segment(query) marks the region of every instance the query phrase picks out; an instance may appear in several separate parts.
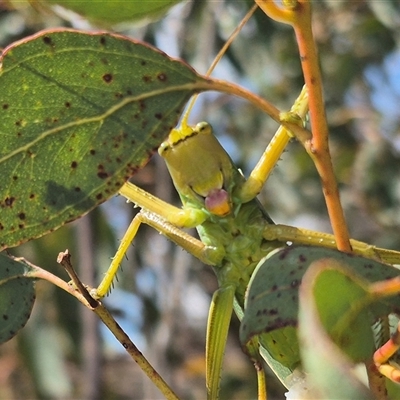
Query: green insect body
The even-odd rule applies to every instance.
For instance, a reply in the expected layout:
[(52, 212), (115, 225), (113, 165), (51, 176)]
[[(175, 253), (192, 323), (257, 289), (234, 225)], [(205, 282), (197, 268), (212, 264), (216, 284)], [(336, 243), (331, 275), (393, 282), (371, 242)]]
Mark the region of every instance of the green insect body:
[[(258, 263), (273, 250), (286, 245), (282, 242), (265, 240), (263, 236), (265, 225), (273, 222), (256, 198), (244, 203), (240, 197), (241, 190), (246, 181), (213, 134), (211, 126), (204, 122), (191, 127), (174, 131), (160, 147), (159, 153), (165, 160), (175, 186), (179, 194), (184, 208), (202, 209), (206, 217), (196, 228), (202, 241), (213, 253), (213, 265), (221, 290), (229, 288), (234, 292), (235, 300), (243, 311), (245, 292), (252, 274)], [(263, 344), (277, 361), (283, 365), (293, 367), (299, 365), (299, 351), (292, 351), (294, 333), (286, 337), (281, 333), (263, 334)], [(214, 200), (209, 197), (217, 197), (217, 206), (208, 208), (208, 203), (214, 204)], [(187, 162), (195, 157), (192, 163)]]
[[(254, 173), (257, 169), (253, 170), (249, 180), (245, 179), (213, 134), (211, 126), (204, 122), (192, 127), (184, 123), (177, 129), (172, 130), (168, 138), (159, 148), (159, 153), (165, 160), (174, 184), (183, 204), (182, 208), (175, 207), (128, 183), (119, 190), (121, 194), (142, 208), (131, 224), (110, 267), (107, 275), (97, 289), (96, 295), (101, 298), (107, 291), (129, 244), (141, 223), (150, 225), (208, 265), (213, 266), (219, 282), (219, 289), (215, 292), (211, 303), (207, 328), (206, 361), (206, 379), (209, 399), (218, 398), (222, 362), (232, 309), (243, 319), (246, 293), (250, 282), (255, 280), (255, 269), (259, 270), (272, 251), (287, 246), (287, 242), (313, 244), (335, 248), (333, 236), (280, 225), (275, 225), (256, 198), (257, 192), (266, 178), (264, 172)], [(282, 380), (301, 364), (296, 329), (298, 311), (293, 308), (290, 320), (280, 321), (280, 313), (271, 315), (276, 318), (273, 326), (261, 331), (256, 326), (245, 334), (245, 349), (257, 365), (261, 365), (260, 354)], [(361, 242), (351, 241), (354, 250), (358, 253), (372, 257), (382, 255), (388, 260), (399, 259), (398, 253), (373, 247)], [(179, 228), (197, 227), (201, 242)], [(274, 285), (281, 280), (275, 277), (268, 293), (280, 296)], [(280, 277), (280, 271), (274, 264), (270, 268)], [(291, 281), (283, 283), (286, 289), (291, 287)], [(268, 310), (273, 314), (274, 310), (264, 306), (261, 311)], [(298, 290), (299, 278), (292, 290)], [(258, 279), (259, 284), (263, 285), (264, 280)], [(281, 301), (279, 307), (287, 307)], [(264, 153), (263, 159), (268, 160)]]
[[(164, 158), (176, 188), (180, 196), (184, 208), (192, 207), (203, 210), (206, 215), (206, 220), (196, 227), (202, 242), (211, 248), (216, 255), (214, 267), (220, 286), (234, 285), (236, 290), (235, 295), (239, 304), (243, 307), (245, 290), (252, 274), (259, 261), (275, 248), (284, 246), (284, 243), (276, 241), (266, 241), (263, 237), (263, 231), (266, 224), (273, 222), (256, 199), (243, 203), (237, 194), (245, 181), (245, 179), (213, 134), (211, 126), (207, 123), (202, 122), (192, 128), (188, 127), (183, 138), (180, 136), (177, 141), (174, 132), (161, 147), (159, 152)], [(214, 194), (223, 192), (216, 207), (207, 207), (208, 201)], [(192, 163), (188, 163), (188, 159), (197, 157)]]
[[(173, 131), (167, 140), (161, 146), (159, 152), (165, 160), (175, 186), (180, 196), (184, 209), (202, 210), (203, 216), (196, 225), (201, 241), (208, 247), (210, 264), (213, 265), (221, 289), (229, 288), (233, 291), (236, 303), (235, 312), (240, 315), (244, 307), (245, 294), (254, 271), (258, 264), (262, 265), (262, 260), (274, 250), (287, 246), (286, 241), (266, 240), (264, 234), (266, 226), (274, 223), (255, 197), (245, 202), (241, 196), (244, 192), (248, 200), (247, 193), (243, 190), (246, 180), (215, 137), (209, 124), (202, 122), (193, 127), (185, 126)], [(276, 363), (288, 369), (288, 374), (300, 366), (300, 354), (297, 336), (297, 309), (294, 309), (292, 318), (279, 324), (279, 313), (274, 328), (258, 333), (258, 340), (268, 358), (269, 363)], [(382, 268), (376, 267), (368, 278), (373, 281), (384, 278), (381, 273)], [(325, 256), (326, 249), (313, 250), (315, 259)], [(392, 267), (382, 269), (391, 277), (397, 273)], [(296, 284), (293, 290), (297, 291), (301, 275), (293, 279)], [(366, 270), (362, 266), (357, 273), (364, 275)], [(279, 269), (271, 267), (276, 275), (280, 275)], [(336, 256), (346, 259), (346, 255), (340, 253)], [(296, 260), (292, 259), (289, 265), (296, 265)], [(355, 257), (353, 262), (357, 264), (359, 258)], [(271, 282), (279, 282), (278, 276)], [(306, 267), (300, 269), (305, 273)], [(274, 308), (267, 311), (273, 313)]]

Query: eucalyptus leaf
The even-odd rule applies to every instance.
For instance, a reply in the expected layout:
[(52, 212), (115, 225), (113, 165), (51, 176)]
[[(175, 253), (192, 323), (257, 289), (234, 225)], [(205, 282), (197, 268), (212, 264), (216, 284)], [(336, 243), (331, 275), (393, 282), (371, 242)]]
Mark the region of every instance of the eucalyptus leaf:
[(147, 19), (156, 19), (163, 16), (170, 8), (183, 0), (153, 0), (149, 1), (137, 0), (115, 0), (111, 1), (97, 0), (81, 1), (61, 0), (45, 0), (41, 2), (44, 5), (57, 5), (73, 11), (95, 22), (110, 24)]
[[(342, 268), (338, 261), (326, 258), (311, 265), (305, 276), (300, 292), (299, 333), (301, 353), (304, 367), (308, 374), (308, 384), (321, 398), (338, 399), (374, 399), (373, 395), (360, 380), (354, 370), (354, 362), (346, 356), (334, 342), (329, 334), (336, 322), (345, 314), (351, 310), (354, 304), (371, 296), (364, 282), (360, 281), (348, 268)], [(354, 352), (354, 345), (362, 353), (371, 349), (373, 342), (371, 327), (367, 320), (363, 321), (366, 310), (363, 310), (348, 328), (346, 338), (352, 341), (344, 344)], [(365, 345), (366, 349), (362, 349)]]
[(0, 249), (15, 246), (27, 240), (41, 236), (82, 215), (114, 195), (136, 170), (144, 165), (152, 153), (175, 125), (184, 105), (194, 92), (194, 84), (202, 80), (191, 67), (145, 44), (112, 33), (85, 33), (71, 30), (45, 31), (16, 43), (5, 49), (0, 60), (0, 136), (1, 140), (0, 165), (2, 172), (0, 180)]
[[(370, 282), (374, 282), (394, 278), (400, 271), (393, 266), (363, 257), (315, 246), (292, 246), (275, 252), (259, 263), (249, 283), (245, 305), (245, 311), (240, 330), (240, 338), (243, 344), (255, 335), (260, 335), (260, 340), (272, 357), (291, 370), (295, 369), (300, 363), (299, 349), (295, 329), (298, 323), (298, 314), (299, 304), (298, 291), (304, 275), (310, 264), (320, 259), (327, 258), (335, 260), (349, 270)], [(371, 315), (376, 319), (392, 312), (400, 312), (400, 296), (396, 295), (373, 304), (370, 308)], [(337, 297), (341, 296), (341, 288), (336, 286)]]
[(26, 276), (26, 273), (30, 271), (31, 267), (21, 260), (15, 259), (0, 252), (0, 343), (5, 342), (13, 337), (18, 331), (24, 327), (30, 316), (35, 299), (34, 279)]

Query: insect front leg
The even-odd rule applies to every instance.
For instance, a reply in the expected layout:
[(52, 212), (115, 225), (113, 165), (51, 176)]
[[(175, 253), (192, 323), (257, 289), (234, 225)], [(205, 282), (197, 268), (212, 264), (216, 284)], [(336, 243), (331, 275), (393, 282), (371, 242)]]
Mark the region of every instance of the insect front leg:
[(107, 295), (112, 287), (114, 279), (116, 275), (123, 258), (125, 255), (131, 243), (134, 239), (140, 226), (143, 221), (140, 214), (140, 213), (135, 216), (124, 235), (121, 241), (118, 249), (112, 261), (101, 282), (97, 288), (92, 290), (91, 294), (94, 298), (99, 299)]
[(133, 219), (120, 243), (119, 247), (114, 257), (99, 286), (95, 289), (91, 293), (94, 298), (99, 299), (105, 296), (109, 292), (120, 265), (131, 243), (134, 239), (141, 224), (144, 223), (151, 226), (204, 263), (210, 265), (214, 265), (216, 260), (219, 258), (216, 253), (218, 253), (217, 249), (207, 246), (202, 242), (166, 221), (161, 217), (142, 209)]
[(203, 223), (207, 216), (202, 210), (193, 208), (179, 208), (172, 205), (147, 192), (135, 185), (129, 182), (128, 182), (123, 185), (119, 191), (119, 193), (129, 201), (154, 215), (158, 216), (163, 220), (179, 228), (193, 228)]
[[(240, 189), (238, 195), (242, 202), (246, 202), (256, 197), (260, 192), (264, 184), (268, 178), (271, 172), (277, 163), (290, 140), (294, 136), (284, 126), (280, 126), (255, 167), (246, 181)], [(308, 99), (307, 88), (304, 86), (300, 94), (289, 112), (281, 114), (281, 121), (303, 124), (303, 121), (306, 117), (308, 110)]]

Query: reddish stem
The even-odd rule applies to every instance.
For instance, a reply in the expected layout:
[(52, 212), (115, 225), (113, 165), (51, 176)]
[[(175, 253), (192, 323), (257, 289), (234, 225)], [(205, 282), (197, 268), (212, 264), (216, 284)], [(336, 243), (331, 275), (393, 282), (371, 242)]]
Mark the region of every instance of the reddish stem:
[(351, 252), (350, 239), (340, 200), (338, 188), (329, 151), (328, 133), (322, 89), (323, 85), (319, 68), (317, 53), (311, 26), (311, 6), (309, 0), (298, 0), (295, 6), (279, 11), (273, 2), (264, 0), (256, 0), (258, 5), (272, 18), (276, 17), (279, 21), (287, 23), (293, 26), (296, 35), (304, 77), (309, 97), (310, 120), (312, 129), (312, 139), (302, 142), (314, 162), (320, 177), (328, 213), (338, 249), (347, 252)]

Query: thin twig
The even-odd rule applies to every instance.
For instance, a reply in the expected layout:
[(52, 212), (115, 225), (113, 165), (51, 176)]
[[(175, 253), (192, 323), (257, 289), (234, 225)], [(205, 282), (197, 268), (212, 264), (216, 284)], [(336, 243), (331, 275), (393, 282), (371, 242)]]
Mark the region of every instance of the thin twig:
[(168, 400), (178, 400), (178, 397), (169, 386), (152, 366), (126, 334), (113, 317), (100, 301), (93, 299), (90, 295), (86, 287), (82, 284), (73, 267), (71, 261), (71, 256), (67, 250), (58, 254), (57, 262), (63, 265), (75, 286), (69, 284), (53, 274), (24, 260), (31, 266), (31, 270), (26, 275), (32, 278), (47, 280), (74, 296), (84, 305), (96, 313), (101, 320), (109, 329), (143, 371)]
[(91, 296), (86, 288), (82, 283), (76, 273), (71, 263), (71, 256), (67, 248), (64, 252), (60, 252), (57, 258), (57, 262), (62, 265), (70, 277), (73, 283), (77, 289), (82, 295), (88, 303), (93, 310), (99, 305), (99, 302)]

